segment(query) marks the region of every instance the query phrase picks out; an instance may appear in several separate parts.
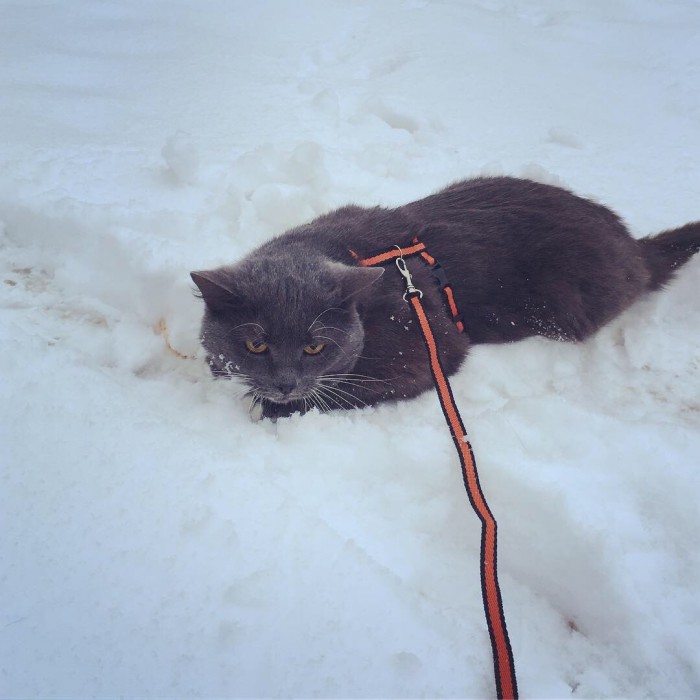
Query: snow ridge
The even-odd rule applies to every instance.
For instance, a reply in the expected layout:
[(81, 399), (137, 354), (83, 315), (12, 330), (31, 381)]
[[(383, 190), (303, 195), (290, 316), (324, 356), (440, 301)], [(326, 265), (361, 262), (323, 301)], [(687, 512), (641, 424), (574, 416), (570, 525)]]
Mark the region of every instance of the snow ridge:
[[(5, 0), (0, 34), (0, 368), (0, 560), (0, 694), (7, 697), (175, 696), (180, 697), (488, 697), (495, 693), (478, 576), (479, 525), (466, 502), (456, 459), (434, 395), (375, 409), (252, 424), (229, 383), (210, 381), (198, 350), (199, 307), (187, 271), (233, 261), (271, 236), (342, 203), (398, 205), (470, 175), (508, 173), (562, 184), (616, 208), (640, 236), (698, 219), (700, 120), (700, 5), (692, 0), (591, 4), (510, 0), (263, 3), (114, 2)], [(640, 302), (585, 344), (575, 346), (539, 340), (475, 349), (452, 384), (478, 460), (482, 486), (499, 523), (499, 574), (523, 697), (699, 697), (700, 689), (699, 518), (700, 456), (700, 259), (694, 259), (667, 289)]]

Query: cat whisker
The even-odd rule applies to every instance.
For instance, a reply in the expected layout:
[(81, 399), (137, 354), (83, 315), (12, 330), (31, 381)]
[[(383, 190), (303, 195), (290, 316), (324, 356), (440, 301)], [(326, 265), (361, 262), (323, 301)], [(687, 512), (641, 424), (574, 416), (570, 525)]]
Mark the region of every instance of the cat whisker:
[(306, 401), (310, 404), (311, 408), (316, 408), (320, 411), (321, 410), (316, 403), (312, 395), (309, 393), (310, 394), (305, 394), (304, 399)]
[(247, 326), (252, 326), (257, 327), (262, 335), (264, 335), (265, 331), (263, 326), (261, 324), (253, 322), (245, 322), (247, 323), (242, 323), (235, 326), (230, 329), (226, 334), (229, 335), (239, 328)]
[(321, 412), (328, 412), (332, 409), (330, 407), (324, 399), (322, 394), (318, 390), (317, 388), (313, 388), (309, 393), (309, 395), (316, 404)]
[(237, 372), (217, 371), (212, 372), (215, 379), (219, 379), (231, 381), (242, 384), (242, 385), (238, 390), (233, 392), (233, 398), (239, 398), (246, 395), (252, 391), (253, 380), (249, 375)]
[(391, 386), (395, 377), (388, 379), (379, 379), (360, 375), (346, 374), (348, 375), (339, 374), (337, 375), (323, 375), (320, 379), (329, 381), (333, 383), (345, 384), (372, 391), (376, 393), (381, 393), (381, 389), (375, 389), (370, 385), (379, 383), (387, 385), (387, 388)]
[(331, 401), (337, 408), (343, 409), (344, 407), (335, 396), (331, 393), (324, 387), (317, 387), (316, 391), (318, 395), (322, 396), (330, 412), (331, 408), (329, 405), (328, 407), (327, 401)]
[(326, 385), (322, 385), (321, 389), (328, 398), (334, 398), (339, 407), (342, 408), (344, 407), (338, 403), (338, 400), (343, 401), (350, 407), (353, 408), (357, 405), (345, 397), (347, 396), (352, 397), (353, 400), (359, 402), (362, 406), (367, 407), (367, 403), (350, 393), (337, 387), (330, 387)]
[[(350, 391), (346, 391), (346, 390), (336, 386), (332, 387), (331, 386), (331, 390), (342, 395), (351, 397), (354, 402), (360, 402), (365, 408), (369, 405), (367, 402), (360, 398)], [(354, 406), (357, 404), (349, 402)]]
[(251, 380), (249, 376), (245, 374), (240, 372), (223, 369), (210, 369), (211, 373), (215, 378), (232, 379), (238, 379), (247, 381)]
[(326, 340), (330, 342), (332, 342), (337, 346), (342, 349), (340, 345), (335, 340), (331, 338), (326, 336), (318, 335), (314, 334), (312, 337), (314, 340), (319, 339)]
[(349, 335), (348, 331), (335, 327), (327, 326), (321, 326), (315, 329), (314, 328), (314, 332), (318, 331), (331, 330), (335, 330), (344, 334)]
[(314, 340), (319, 339), (328, 341), (334, 343), (343, 354), (347, 357), (348, 357), (347, 353), (345, 350), (338, 342), (331, 338), (326, 336), (318, 335), (314, 335), (312, 336)]
[(349, 373), (341, 374), (332, 374), (323, 375), (323, 378), (336, 379), (351, 379), (358, 382), (375, 382), (390, 383), (395, 377), (388, 379), (381, 379), (359, 374)]
[(337, 379), (325, 381), (324, 382), (322, 377), (319, 382), (322, 386), (327, 387), (337, 388), (337, 384), (342, 384), (346, 385), (360, 389), (364, 389), (376, 394), (381, 394), (382, 392), (380, 390), (365, 386), (361, 384), (356, 383), (351, 380), (347, 380)]
[(316, 380), (316, 388), (324, 393), (324, 395), (334, 395), (339, 398), (342, 398), (347, 401), (343, 396), (344, 395), (348, 396), (357, 401), (361, 401), (361, 399), (357, 398), (350, 392), (339, 388), (333, 383), (323, 381), (323, 377)]
[(317, 316), (311, 323), (307, 329), (307, 332), (310, 332), (313, 325), (326, 313), (330, 311), (336, 310), (337, 311), (341, 311), (343, 310), (337, 307), (329, 307), (323, 311), (319, 314)]
[(262, 403), (262, 398), (256, 390), (254, 389), (250, 391), (251, 397), (251, 401), (249, 405), (248, 411), (249, 415), (252, 415), (254, 409), (259, 402)]
[(248, 386), (246, 386), (241, 388), (237, 391), (233, 393), (232, 397), (235, 399), (244, 398), (250, 395), (254, 391)]

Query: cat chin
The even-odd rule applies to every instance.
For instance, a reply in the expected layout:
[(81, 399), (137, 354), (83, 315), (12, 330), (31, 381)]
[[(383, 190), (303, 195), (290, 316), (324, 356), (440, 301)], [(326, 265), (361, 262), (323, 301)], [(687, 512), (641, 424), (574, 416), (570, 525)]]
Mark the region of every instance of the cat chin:
[(303, 405), (303, 402), (294, 400), (283, 403), (275, 402), (268, 399), (256, 402), (249, 410), (251, 421), (256, 422), (264, 418), (270, 419), (274, 423), (280, 418), (285, 418), (297, 413), (302, 414), (306, 412)]

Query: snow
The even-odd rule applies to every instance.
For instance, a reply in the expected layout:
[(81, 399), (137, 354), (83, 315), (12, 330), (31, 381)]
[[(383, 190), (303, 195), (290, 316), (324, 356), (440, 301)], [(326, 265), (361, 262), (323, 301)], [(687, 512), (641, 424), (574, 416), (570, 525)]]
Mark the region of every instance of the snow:
[[(2, 392), (0, 495), (0, 694), (5, 697), (190, 696), (247, 697), (483, 697), (495, 694), (478, 575), (479, 526), (463, 491), (457, 460), (434, 395), (375, 409), (252, 423), (230, 384), (210, 380), (197, 345), (200, 304), (192, 295), (188, 272), (235, 260), (270, 236), (344, 203), (396, 205), (426, 194), (453, 180), (482, 173), (506, 173), (559, 183), (613, 206), (640, 236), (698, 219), (700, 131), (700, 5), (693, 0), (579, 3), (557, 0), (425, 0), (262, 2), (4, 0), (0, 28), (0, 369)], [(582, 346), (540, 340), (476, 348), (452, 385), (476, 453), (482, 485), (499, 523), (499, 573), (522, 697), (699, 697), (700, 689), (699, 521), (700, 457), (700, 259), (694, 259), (665, 291), (645, 299)]]

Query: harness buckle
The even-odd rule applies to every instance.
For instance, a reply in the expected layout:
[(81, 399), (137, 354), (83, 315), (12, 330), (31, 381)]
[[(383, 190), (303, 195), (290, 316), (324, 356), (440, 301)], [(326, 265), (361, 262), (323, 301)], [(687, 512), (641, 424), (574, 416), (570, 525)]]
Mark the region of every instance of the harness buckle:
[(434, 281), (438, 287), (440, 291), (443, 291), (445, 287), (450, 285), (447, 275), (444, 269), (441, 264), (436, 262), (435, 264), (431, 266), (431, 270), (433, 274)]

